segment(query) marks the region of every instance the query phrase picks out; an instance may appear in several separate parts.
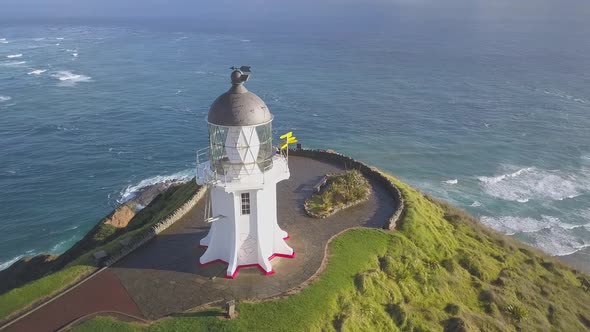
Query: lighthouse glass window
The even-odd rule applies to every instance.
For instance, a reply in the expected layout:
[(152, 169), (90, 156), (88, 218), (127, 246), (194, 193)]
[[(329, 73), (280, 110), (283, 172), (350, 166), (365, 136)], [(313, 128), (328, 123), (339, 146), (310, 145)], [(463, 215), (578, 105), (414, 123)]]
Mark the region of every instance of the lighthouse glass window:
[(244, 215), (249, 215), (250, 213), (250, 194), (248, 193), (242, 193), (241, 196), (241, 214)]

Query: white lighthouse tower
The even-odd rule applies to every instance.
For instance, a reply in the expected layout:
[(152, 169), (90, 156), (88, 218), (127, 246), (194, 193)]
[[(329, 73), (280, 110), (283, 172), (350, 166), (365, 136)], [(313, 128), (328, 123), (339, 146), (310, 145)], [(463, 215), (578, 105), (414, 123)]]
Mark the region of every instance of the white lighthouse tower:
[(289, 235), (279, 227), (277, 221), (277, 204), (276, 189), (277, 183), (290, 177), (287, 156), (280, 153), (272, 144), (272, 131), (271, 126), (273, 117), (265, 103), (256, 95), (248, 91), (244, 86), (250, 74), (250, 67), (244, 66), (238, 69), (234, 67), (231, 76), (232, 87), (214, 101), (208, 114), (209, 140), (209, 148), (197, 152), (197, 183), (208, 186), (209, 196), (205, 220), (212, 224), (208, 235), (200, 241), (200, 246), (206, 246), (207, 250), (200, 258), (200, 265), (221, 261), (228, 264), (226, 278), (234, 278), (242, 267), (259, 267), (267, 276), (274, 273), (270, 261), (274, 256), (293, 258), (295, 254), (285, 241)]

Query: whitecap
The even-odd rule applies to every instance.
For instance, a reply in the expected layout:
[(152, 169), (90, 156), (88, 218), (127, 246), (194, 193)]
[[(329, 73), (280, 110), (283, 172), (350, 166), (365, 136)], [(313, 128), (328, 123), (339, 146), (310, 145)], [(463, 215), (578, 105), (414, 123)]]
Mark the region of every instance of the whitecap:
[(533, 199), (544, 200), (561, 200), (578, 196), (585, 190), (585, 182), (571, 175), (558, 171), (553, 171), (538, 169), (534, 167), (526, 167), (513, 172), (491, 177), (483, 176), (477, 177), (485, 193), (496, 198), (523, 203)]
[(239, 41), (244, 42), (251, 42), (251, 40), (247, 39), (242, 39)]
[(64, 40), (64, 38), (62, 37), (56, 37), (56, 40)]
[(478, 201), (475, 201), (469, 206), (474, 207), (481, 207), (482, 205), (482, 203)]
[(89, 76), (84, 75), (80, 74), (75, 74), (69, 71), (59, 71), (53, 74), (52, 75), (52, 76), (60, 81), (60, 85), (65, 86), (73, 86), (81, 82), (91, 82), (92, 78)]
[(19, 66), (27, 63), (25, 62), (27, 61), (13, 61), (9, 62), (5, 62), (0, 64), (0, 65), (9, 67), (14, 66)]
[(0, 44), (6, 44), (9, 42), (5, 39), (7, 38), (0, 38)]
[(13, 99), (9, 96), (0, 95), (0, 102), (5, 102), (10, 100)]
[(44, 73), (48, 70), (36, 69), (28, 73), (28, 75), (39, 75)]
[(315, 113), (313, 113), (312, 116), (314, 117), (318, 117), (319, 115)]
[(74, 57), (78, 57), (78, 53), (72, 53), (73, 58)]
[(160, 175), (142, 180), (138, 184), (127, 186), (120, 194), (120, 198), (116, 201), (120, 204), (128, 201), (133, 198), (143, 189), (150, 186), (161, 183), (165, 183), (169, 185), (179, 183), (184, 183), (188, 181), (194, 177), (195, 173), (194, 169), (189, 169), (169, 175)]
[(452, 179), (444, 181), (444, 183), (451, 185), (454, 185), (458, 183), (458, 179)]
[(5, 57), (11, 59), (15, 58), (19, 58), (23, 56), (23, 55), (24, 54), (21, 53), (17, 54), (8, 55)]

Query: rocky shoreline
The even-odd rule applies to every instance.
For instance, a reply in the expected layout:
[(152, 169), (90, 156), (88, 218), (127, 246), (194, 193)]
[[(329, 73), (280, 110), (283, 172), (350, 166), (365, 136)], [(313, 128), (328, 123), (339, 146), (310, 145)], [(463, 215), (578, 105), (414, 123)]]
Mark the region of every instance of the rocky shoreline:
[(84, 237), (77, 242), (69, 249), (60, 255), (40, 254), (35, 256), (23, 257), (4, 270), (0, 271), (0, 294), (21, 286), (27, 283), (59, 270), (78, 257), (92, 249), (96, 241), (96, 238), (102, 225), (109, 225), (117, 229), (124, 229), (138, 212), (155, 200), (156, 197), (164, 193), (168, 190), (182, 184), (184, 182), (174, 181), (166, 181), (144, 187), (135, 195), (130, 199), (122, 203), (104, 218), (99, 221)]

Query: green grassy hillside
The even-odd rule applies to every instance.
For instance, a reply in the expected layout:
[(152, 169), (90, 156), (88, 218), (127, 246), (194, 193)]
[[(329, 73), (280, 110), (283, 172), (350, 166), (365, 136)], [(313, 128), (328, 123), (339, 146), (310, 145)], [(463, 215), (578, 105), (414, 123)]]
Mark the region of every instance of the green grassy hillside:
[(75, 331), (102, 331), (106, 330), (129, 331), (260, 331), (264, 330), (305, 331), (339, 330), (350, 331), (584, 331), (590, 330), (590, 293), (581, 289), (581, 279), (588, 277), (534, 250), (484, 227), (464, 213), (424, 195), (395, 179), (390, 178), (400, 189), (406, 201), (407, 210), (398, 230), (393, 232), (371, 229), (351, 229), (330, 242), (329, 266), (319, 279), (300, 293), (285, 299), (254, 303), (242, 303), (238, 305), (239, 317), (233, 320), (220, 319), (220, 310), (212, 310), (163, 319), (148, 326), (118, 322), (108, 317), (96, 318), (76, 327)]

